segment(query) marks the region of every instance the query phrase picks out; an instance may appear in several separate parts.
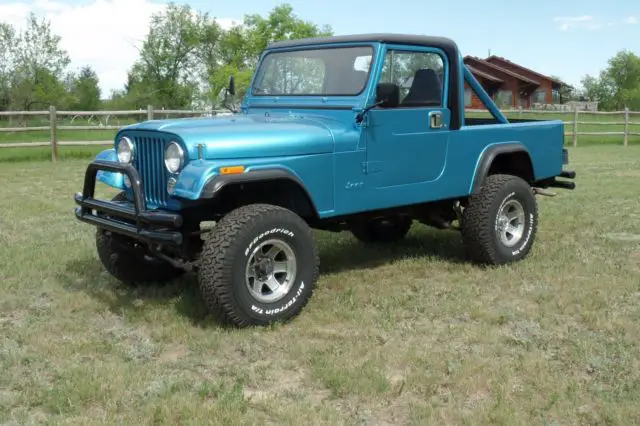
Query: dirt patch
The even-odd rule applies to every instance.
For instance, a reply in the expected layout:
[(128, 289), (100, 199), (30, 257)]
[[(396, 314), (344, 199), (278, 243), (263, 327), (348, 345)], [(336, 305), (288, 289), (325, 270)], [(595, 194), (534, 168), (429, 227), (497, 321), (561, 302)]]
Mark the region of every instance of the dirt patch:
[(186, 346), (182, 345), (170, 345), (159, 355), (158, 360), (161, 363), (174, 363), (187, 356), (191, 353)]
[(483, 390), (481, 391), (475, 392), (469, 395), (464, 402), (464, 408), (472, 410), (476, 409), (482, 405), (486, 402), (490, 400), (490, 392)]
[(21, 327), (25, 324), (29, 314), (27, 310), (16, 310), (14, 311), (7, 312), (0, 314), (0, 325), (6, 324), (10, 327), (15, 328)]
[(245, 387), (243, 391), (244, 398), (252, 402), (260, 402), (279, 397), (285, 397), (285, 399), (298, 399), (300, 395), (305, 395), (307, 400), (314, 406), (320, 406), (330, 395), (330, 391), (326, 389), (310, 389), (304, 385), (305, 372), (301, 371), (283, 371), (271, 374), (271, 378), (267, 381), (265, 386), (260, 388), (254, 387)]
[(268, 381), (268, 386), (258, 389), (248, 387), (244, 389), (244, 395), (245, 399), (254, 400), (259, 400), (271, 398), (275, 396), (285, 394), (294, 391), (302, 386), (304, 375), (301, 371), (282, 371), (275, 374), (273, 378)]

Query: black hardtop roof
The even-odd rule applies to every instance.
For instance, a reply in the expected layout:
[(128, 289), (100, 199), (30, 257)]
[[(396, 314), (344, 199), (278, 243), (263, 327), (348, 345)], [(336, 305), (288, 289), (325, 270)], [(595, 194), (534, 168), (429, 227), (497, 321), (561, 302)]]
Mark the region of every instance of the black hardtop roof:
[(457, 46), (454, 41), (446, 37), (404, 34), (386, 33), (371, 33), (369, 34), (362, 34), (344, 35), (320, 37), (278, 41), (267, 46), (267, 49), (296, 47), (314, 44), (343, 43), (378, 42), (397, 44), (406, 44), (429, 47), (435, 47), (440, 48), (446, 51), (457, 50)]

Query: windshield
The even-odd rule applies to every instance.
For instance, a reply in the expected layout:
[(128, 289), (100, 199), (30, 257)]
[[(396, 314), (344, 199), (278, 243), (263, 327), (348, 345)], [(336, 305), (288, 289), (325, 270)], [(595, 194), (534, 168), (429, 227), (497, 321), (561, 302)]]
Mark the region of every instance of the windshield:
[(275, 52), (267, 54), (259, 67), (252, 91), (252, 95), (263, 96), (355, 96), (362, 92), (367, 82), (373, 50), (370, 46), (328, 48), (282, 52)]

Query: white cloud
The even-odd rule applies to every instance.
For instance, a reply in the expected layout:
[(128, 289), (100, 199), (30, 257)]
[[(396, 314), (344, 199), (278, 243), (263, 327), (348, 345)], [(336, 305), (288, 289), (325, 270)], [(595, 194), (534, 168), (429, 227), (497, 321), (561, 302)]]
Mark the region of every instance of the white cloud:
[[(148, 0), (95, 0), (79, 5), (70, 5), (54, 0), (35, 0), (30, 2), (20, 1), (10, 3), (0, 4), (0, 21), (6, 22), (20, 29), (25, 27), (27, 16), (32, 11), (39, 18), (43, 17), (51, 22), (52, 31), (61, 36), (61, 47), (67, 50), (72, 61), (70, 68), (75, 69), (89, 64), (99, 75), (103, 98), (109, 96), (111, 89), (121, 89), (126, 81), (127, 71), (139, 55), (138, 49), (148, 32), (148, 23), (152, 14), (162, 11), (165, 6)], [(240, 22), (229, 19), (216, 19), (224, 28)]]
[(556, 22), (558, 29), (562, 31), (567, 31), (573, 28), (590, 30), (591, 31), (599, 29), (603, 26), (596, 21), (594, 17), (587, 15), (583, 15), (581, 16), (559, 17), (554, 17), (554, 22)]
[(624, 19), (625, 24), (626, 23), (632, 25), (637, 25), (638, 23), (638, 19), (634, 16), (630, 16)]

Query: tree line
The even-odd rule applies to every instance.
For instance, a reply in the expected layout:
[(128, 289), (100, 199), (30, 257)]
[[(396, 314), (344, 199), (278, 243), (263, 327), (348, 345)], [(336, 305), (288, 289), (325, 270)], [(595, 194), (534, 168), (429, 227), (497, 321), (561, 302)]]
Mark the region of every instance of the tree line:
[(621, 50), (609, 60), (607, 66), (596, 76), (587, 75), (580, 81), (583, 87), (582, 94), (588, 101), (598, 101), (598, 109), (605, 111), (620, 111), (626, 108), (637, 111), (640, 110), (640, 57), (628, 50)]
[(254, 68), (263, 49), (270, 43), (277, 40), (332, 35), (333, 31), (329, 25), (320, 26), (299, 18), (288, 3), (275, 6), (265, 17), (258, 14), (245, 15), (243, 22), (228, 29), (223, 28), (210, 14), (192, 10), (191, 6), (169, 3), (165, 9), (151, 17), (148, 34), (139, 49), (139, 56), (129, 69), (124, 87), (107, 94), (101, 94), (98, 76), (89, 65), (74, 73), (68, 69), (71, 60), (68, 53), (61, 47), (61, 38), (52, 32), (49, 21), (30, 15), (25, 30), (18, 31), (10, 25), (0, 22), (0, 110), (24, 110), (45, 109), (54, 104), (58, 109), (81, 110), (116, 110), (145, 108), (150, 104), (157, 108), (178, 109), (220, 107), (222, 99), (220, 95), (232, 74), (235, 78), (237, 99), (241, 99), (246, 91)]
[[(320, 26), (297, 17), (292, 7), (287, 3), (274, 7), (265, 17), (257, 14), (246, 15), (242, 23), (225, 30), (210, 14), (192, 10), (190, 6), (169, 3), (165, 10), (152, 16), (149, 23), (149, 31), (139, 50), (139, 56), (129, 69), (124, 87), (109, 94), (101, 94), (98, 76), (90, 66), (85, 66), (76, 72), (68, 70), (71, 60), (68, 53), (61, 48), (60, 37), (52, 32), (49, 21), (30, 15), (25, 29), (19, 32), (9, 24), (0, 22), (0, 110), (22, 110), (45, 109), (54, 104), (58, 109), (85, 110), (111, 109), (139, 109), (151, 104), (157, 108), (178, 109), (220, 107), (222, 100), (220, 95), (230, 76), (235, 75), (237, 100), (244, 95), (261, 52), (269, 43), (277, 40), (329, 35), (334, 33), (329, 25)], [(616, 53), (598, 76), (585, 76), (581, 81), (582, 88), (564, 93), (563, 99), (598, 101), (600, 110), (640, 109), (640, 57), (627, 50)]]

